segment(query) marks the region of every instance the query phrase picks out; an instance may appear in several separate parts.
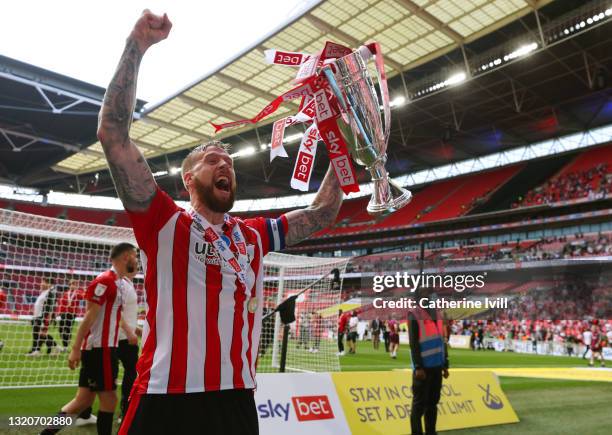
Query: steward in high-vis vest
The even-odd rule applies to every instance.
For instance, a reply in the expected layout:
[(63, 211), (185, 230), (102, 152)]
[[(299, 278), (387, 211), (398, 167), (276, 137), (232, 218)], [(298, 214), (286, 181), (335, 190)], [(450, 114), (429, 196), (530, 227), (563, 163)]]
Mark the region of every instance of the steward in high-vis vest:
[(408, 315), (409, 337), (413, 370), (413, 379), (412, 386), (413, 398), (411, 410), (411, 434), (416, 435), (423, 434), (422, 416), (425, 416), (425, 424), (426, 434), (430, 435), (436, 434), (437, 407), (440, 397), (442, 382), (442, 377), (448, 378), (448, 363), (445, 327), (441, 314), (434, 309), (424, 309), (419, 307), (410, 311)]

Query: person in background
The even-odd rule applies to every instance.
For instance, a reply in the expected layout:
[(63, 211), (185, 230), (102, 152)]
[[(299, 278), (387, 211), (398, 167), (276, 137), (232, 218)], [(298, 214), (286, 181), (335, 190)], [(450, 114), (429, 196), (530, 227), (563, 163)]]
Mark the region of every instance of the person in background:
[(348, 313), (343, 313), (342, 309), (339, 309), (338, 316), (338, 351), (337, 356), (345, 356), (344, 343), (344, 337), (347, 331), (348, 318)]
[(78, 288), (78, 283), (75, 279), (71, 279), (69, 283), (69, 287), (63, 292), (59, 302), (58, 313), (60, 318), (59, 325), (59, 330), (62, 341), (62, 346), (61, 351), (65, 351), (69, 348), (74, 320), (77, 316), (80, 306), (81, 301), (84, 299), (84, 294), (83, 290)]
[(422, 417), (424, 416), (426, 434), (436, 434), (437, 408), (440, 399), (442, 383), (442, 378), (448, 378), (449, 374), (448, 370), (449, 366), (444, 324), (441, 313), (434, 309), (425, 309), (418, 307), (408, 313), (410, 351), (413, 370), (412, 389), (413, 396), (410, 419), (411, 425), (411, 435), (423, 435)]
[(387, 326), (387, 322), (383, 320), (380, 324), (381, 329), (386, 353), (389, 353), (390, 341), (389, 336), (389, 332)]
[(55, 307), (55, 303), (57, 299), (57, 289), (52, 278), (45, 277), (41, 281), (41, 291), (35, 302), (34, 307), (32, 321), (32, 333), (33, 337), (32, 350), (25, 356), (39, 356), (41, 348), (43, 343), (47, 345), (47, 354), (54, 353), (59, 353), (56, 342), (48, 332), (49, 325), (53, 319)]
[(387, 326), (389, 333), (389, 350), (391, 358), (396, 359), (397, 357), (397, 352), (399, 348), (399, 324), (395, 318), (395, 314), (393, 314), (391, 319), (387, 322)]
[(379, 317), (375, 317), (377, 318), (373, 319), (370, 326), (371, 326), (372, 340), (374, 350), (378, 350), (380, 342), (381, 322)]
[(298, 349), (302, 347), (305, 349), (309, 349), (310, 333), (310, 319), (308, 313), (302, 313), (299, 317), (299, 323), (298, 342), (297, 347)]
[(323, 333), (323, 319), (321, 315), (314, 311), (311, 315), (311, 325), (310, 323), (311, 331), (311, 335), (313, 339), (313, 346), (309, 350), (309, 352), (315, 353), (319, 352), (321, 337)]
[(564, 340), (566, 347), (567, 354), (570, 358), (571, 357), (573, 356), (574, 348), (574, 339), (571, 334), (563, 332), (562, 331), (561, 336)]
[(356, 343), (358, 335), (358, 330), (357, 332), (359, 321), (358, 316), (356, 311), (353, 311), (350, 318), (348, 322), (348, 331), (347, 342), (349, 346), (349, 354), (356, 354)]
[[(78, 328), (73, 346), (68, 358), (68, 364), (71, 370), (75, 370), (80, 364), (78, 387), (75, 397), (61, 408), (57, 416), (80, 414), (92, 405), (97, 395), (99, 402), (99, 409), (96, 421), (98, 435), (110, 435), (112, 431), (113, 416), (117, 400), (115, 383), (118, 372), (118, 362), (116, 352), (119, 328), (123, 328), (132, 343), (137, 343), (137, 337), (121, 320), (122, 307), (124, 296), (125, 276), (137, 269), (137, 259), (136, 248), (129, 243), (121, 243), (112, 248), (110, 255), (112, 267), (98, 275), (88, 286), (85, 297), (87, 301), (86, 314)], [(40, 435), (52, 435), (62, 430), (61, 426), (49, 426), (42, 431)]]
[(477, 348), (477, 330), (475, 325), (472, 325), (470, 329), (470, 347), (474, 352)]
[(582, 339), (583, 343), (585, 346), (585, 350), (582, 356), (582, 359), (586, 359), (586, 356), (591, 348), (592, 336), (593, 336), (592, 331), (589, 329), (591, 328), (587, 328), (583, 331), (582, 335)]
[(589, 367), (594, 367), (595, 362), (598, 358), (602, 367), (605, 367), (605, 360), (603, 356), (603, 348), (607, 346), (607, 336), (601, 331), (597, 325), (593, 325), (592, 328), (591, 355), (589, 363)]
[(122, 365), (124, 370), (121, 386), (121, 395), (119, 423), (127, 413), (129, 395), (137, 375), (136, 366), (138, 358), (139, 348), (138, 343), (131, 343), (125, 331), (133, 331), (137, 337), (142, 337), (142, 330), (138, 325), (138, 300), (137, 293), (132, 282), (137, 273), (137, 268), (124, 277), (124, 296), (122, 310), (122, 320), (125, 324), (125, 328), (120, 329), (117, 353), (118, 358)]

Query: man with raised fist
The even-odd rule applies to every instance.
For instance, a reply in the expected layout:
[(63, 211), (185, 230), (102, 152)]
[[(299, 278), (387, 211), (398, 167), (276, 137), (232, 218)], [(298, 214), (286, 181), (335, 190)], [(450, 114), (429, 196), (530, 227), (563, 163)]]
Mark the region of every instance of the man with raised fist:
[(118, 195), (129, 215), (144, 261), (147, 309), (142, 336), (142, 350), (137, 366), (138, 373), (119, 434), (194, 434), (200, 426), (200, 433), (249, 435), (258, 433), (258, 419), (254, 401), (255, 371), (261, 327), (263, 292), (263, 256), (298, 242), (334, 222), (342, 201), (342, 192), (333, 173), (328, 171), (312, 204), (305, 209), (292, 211), (275, 219), (254, 218), (242, 220), (229, 215), (236, 191), (236, 178), (232, 159), (225, 144), (215, 141), (200, 145), (189, 153), (182, 164), (182, 180), (190, 197), (191, 211), (185, 211), (157, 186), (148, 164), (129, 135), (135, 103), (137, 74), (143, 56), (150, 47), (168, 36), (172, 25), (166, 15), (157, 15), (145, 10), (127, 39), (125, 48), (114, 76), (106, 92), (99, 118), (98, 136), (106, 156)]

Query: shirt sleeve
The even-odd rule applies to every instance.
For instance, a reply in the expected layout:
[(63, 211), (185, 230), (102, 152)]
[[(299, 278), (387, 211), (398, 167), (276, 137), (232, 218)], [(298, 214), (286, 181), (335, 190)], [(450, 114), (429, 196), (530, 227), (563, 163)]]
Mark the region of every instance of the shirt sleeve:
[(88, 287), (86, 291), (85, 300), (95, 303), (99, 305), (103, 305), (108, 299), (113, 297), (117, 293), (117, 288), (115, 282), (109, 277), (99, 277), (94, 279)]
[(181, 210), (172, 199), (172, 198), (157, 186), (157, 190), (153, 199), (148, 209), (143, 212), (137, 212), (126, 210), (127, 214), (130, 219), (139, 247), (148, 253), (151, 241), (155, 238), (157, 233), (176, 212)]
[(286, 217), (283, 213), (279, 218), (253, 218), (245, 219), (244, 222), (249, 227), (253, 228), (259, 232), (261, 238), (263, 254), (264, 256), (269, 252), (275, 252), (283, 250), (285, 247), (285, 238), (288, 231), (288, 222)]

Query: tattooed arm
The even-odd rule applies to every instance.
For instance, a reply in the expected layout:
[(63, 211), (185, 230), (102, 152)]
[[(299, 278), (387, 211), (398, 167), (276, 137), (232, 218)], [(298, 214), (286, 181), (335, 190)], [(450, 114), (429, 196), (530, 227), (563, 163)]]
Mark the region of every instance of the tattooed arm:
[(310, 206), (306, 208), (289, 212), (286, 215), (288, 222), (288, 233), (285, 239), (287, 246), (296, 244), (318, 231), (331, 225), (334, 223), (340, 208), (343, 197), (343, 193), (340, 187), (337, 179), (330, 166), (315, 198)]
[(129, 132), (135, 105), (137, 75), (143, 55), (150, 46), (166, 38), (172, 25), (165, 14), (161, 16), (154, 15), (146, 9), (135, 25), (128, 39), (117, 68), (105, 95), (99, 118), (97, 134), (105, 153), (117, 193), (125, 208), (131, 211), (143, 211), (148, 208), (156, 192), (156, 184), (146, 160), (129, 137)]

